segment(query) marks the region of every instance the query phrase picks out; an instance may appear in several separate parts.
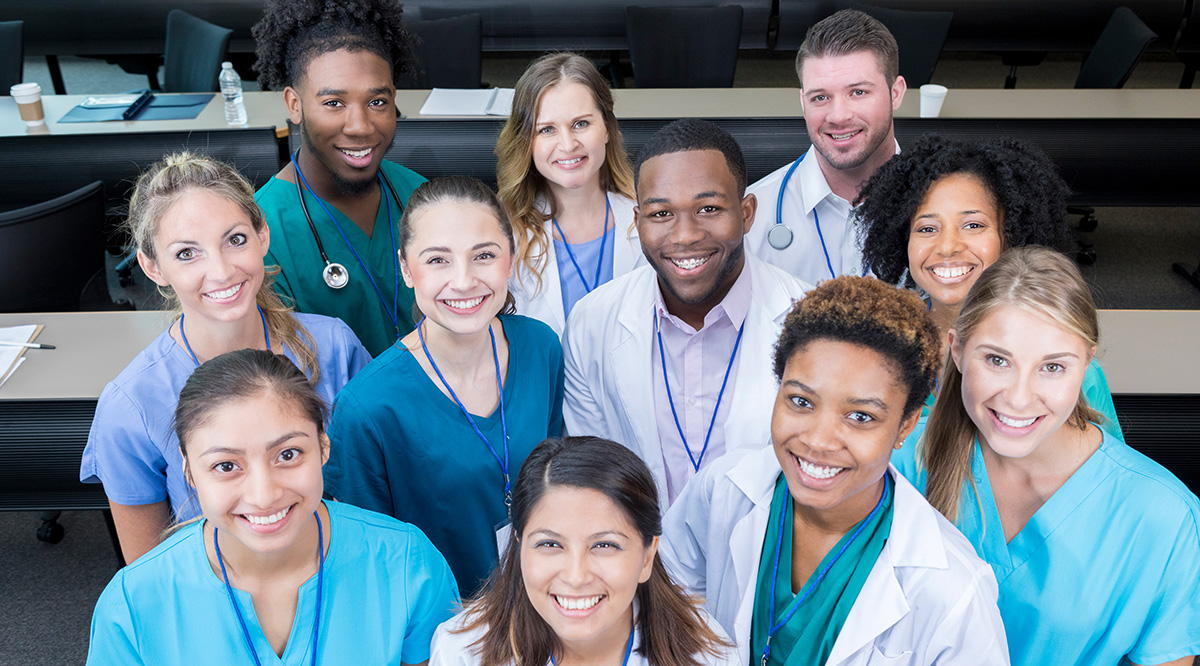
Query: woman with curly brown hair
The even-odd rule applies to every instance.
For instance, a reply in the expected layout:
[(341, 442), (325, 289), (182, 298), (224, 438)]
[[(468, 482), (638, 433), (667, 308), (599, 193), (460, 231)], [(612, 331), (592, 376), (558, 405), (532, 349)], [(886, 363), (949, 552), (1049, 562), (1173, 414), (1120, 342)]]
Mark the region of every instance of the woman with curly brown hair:
[(705, 606), (740, 647), (738, 663), (799, 664), (1008, 664), (1006, 642), (997, 605), (997, 580), (962, 535), (889, 465), (889, 457), (917, 423), (922, 402), (932, 388), (940, 362), (937, 333), (916, 296), (872, 278), (843, 276), (822, 283), (797, 304), (785, 322), (773, 365), (780, 384), (771, 421), (771, 448), (732, 452), (704, 469), (688, 484), (665, 518), (663, 554), (669, 569), (688, 591), (708, 599)]
[(645, 261), (634, 230), (634, 180), (613, 109), (612, 93), (607, 83), (588, 59), (572, 53), (554, 53), (534, 61), (516, 84), (512, 111), (496, 145), (499, 195), (509, 212), (518, 240), (518, 273), (511, 283), (519, 312), (547, 323), (561, 335), (574, 303), (593, 290)]

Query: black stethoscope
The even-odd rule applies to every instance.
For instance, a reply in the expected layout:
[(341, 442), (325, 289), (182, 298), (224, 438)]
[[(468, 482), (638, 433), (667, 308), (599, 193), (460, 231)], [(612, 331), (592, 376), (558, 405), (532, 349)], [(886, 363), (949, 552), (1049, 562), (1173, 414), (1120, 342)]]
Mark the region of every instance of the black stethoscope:
[[(776, 250), (783, 250), (790, 246), (794, 237), (792, 230), (784, 223), (782, 214), (784, 197), (787, 185), (795, 171), (808, 154), (807, 151), (790, 165), (783, 178), (779, 188), (776, 206), (776, 218), (775, 223), (769, 230), (767, 234), (768, 243)], [(818, 214), (814, 206), (813, 211), (814, 220), (818, 236), (831, 277), (836, 279), (837, 275), (833, 269), (831, 260), (822, 233)]]

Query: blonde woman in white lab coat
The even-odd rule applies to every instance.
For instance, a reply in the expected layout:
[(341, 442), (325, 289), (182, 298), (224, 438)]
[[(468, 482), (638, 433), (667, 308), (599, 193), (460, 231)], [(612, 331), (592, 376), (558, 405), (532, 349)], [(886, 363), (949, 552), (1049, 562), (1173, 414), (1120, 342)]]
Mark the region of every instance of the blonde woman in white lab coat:
[(845, 276), (824, 283), (808, 294), (787, 318), (775, 357), (775, 373), (780, 382), (771, 423), (772, 446), (756, 451), (736, 451), (712, 464), (689, 484), (666, 516), (662, 551), (669, 570), (690, 592), (706, 598), (706, 607), (739, 646), (739, 662), (780, 666), (910, 664), (1008, 665), (1004, 630), (996, 603), (998, 587), (990, 567), (977, 557), (967, 540), (888, 464), (890, 454), (913, 428), (940, 366), (937, 330), (917, 297), (873, 279)]

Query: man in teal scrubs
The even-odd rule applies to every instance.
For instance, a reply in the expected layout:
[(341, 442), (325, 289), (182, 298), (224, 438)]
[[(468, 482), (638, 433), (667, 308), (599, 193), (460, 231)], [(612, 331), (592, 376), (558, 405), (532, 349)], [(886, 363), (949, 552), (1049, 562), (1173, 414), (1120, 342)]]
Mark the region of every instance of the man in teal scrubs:
[(275, 287), (293, 302), (297, 310), (342, 318), (351, 328), (374, 357), (413, 329), (413, 293), (400, 279), (396, 235), (404, 204), (424, 178), (383, 158), (394, 137), (397, 114), (395, 96), (397, 82), (410, 66), (410, 52), (401, 23), (401, 4), (385, 0), (373, 0), (346, 6), (338, 0), (321, 3), (270, 3), (254, 31), (257, 46), (259, 81), (265, 90), (282, 88), (291, 123), (298, 124), (303, 144), (286, 166), (257, 192), (256, 199), (266, 216), (273, 241), (264, 262), (280, 267)]

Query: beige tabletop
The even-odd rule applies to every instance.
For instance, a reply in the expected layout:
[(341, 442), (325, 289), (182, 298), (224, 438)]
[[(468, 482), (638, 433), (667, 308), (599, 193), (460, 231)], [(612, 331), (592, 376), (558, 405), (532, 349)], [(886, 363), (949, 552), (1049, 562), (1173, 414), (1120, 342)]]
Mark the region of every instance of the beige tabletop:
[[(142, 132), (207, 131), (230, 129), (224, 118), (223, 100), (216, 93), (196, 118), (183, 120), (141, 120), (76, 123), (62, 123), (56, 122), (89, 95), (44, 95), (42, 99), (47, 125), (39, 127), (26, 127), (20, 119), (15, 103), (11, 97), (0, 97), (0, 136), (51, 135), (73, 135)], [(287, 114), (283, 105), (281, 93), (246, 93), (244, 97), (248, 121), (245, 128), (286, 127)]]
[(53, 350), (28, 349), (25, 353), (25, 360), (0, 389), (0, 400), (97, 399), (105, 386), (121, 372), (137, 354), (166, 329), (173, 319), (173, 313), (159, 311), (117, 312), (0, 314), (0, 327), (40, 323), (45, 327), (35, 341), (56, 346)]
[(1104, 370), (1113, 394), (1200, 394), (1200, 311), (1146, 310), (1100, 310), (1099, 315), (1101, 338), (1099, 361)]

